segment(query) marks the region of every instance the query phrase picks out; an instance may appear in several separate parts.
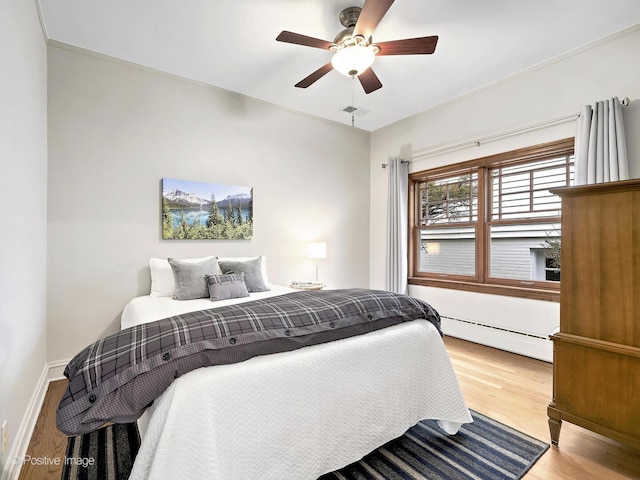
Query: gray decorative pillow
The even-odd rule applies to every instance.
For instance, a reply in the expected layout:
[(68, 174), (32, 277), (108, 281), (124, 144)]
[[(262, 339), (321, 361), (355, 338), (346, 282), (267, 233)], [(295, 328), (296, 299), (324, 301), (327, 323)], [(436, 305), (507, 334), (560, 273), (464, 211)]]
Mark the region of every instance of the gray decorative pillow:
[(203, 261), (195, 263), (183, 261), (178, 259), (168, 258), (168, 261), (173, 271), (175, 280), (175, 294), (174, 298), (177, 300), (187, 300), (210, 297), (206, 277), (208, 275), (215, 275), (217, 273), (217, 258), (214, 257)]
[(249, 297), (249, 292), (245, 283), (244, 277), (244, 273), (239, 274), (217, 275), (207, 275), (206, 279), (208, 284), (209, 294), (211, 301), (217, 301), (235, 298)]
[(258, 257), (254, 259), (245, 261), (218, 260), (218, 264), (223, 274), (235, 274), (244, 273), (244, 277), (245, 283), (249, 292), (261, 292), (270, 290), (263, 277), (262, 266), (263, 257)]

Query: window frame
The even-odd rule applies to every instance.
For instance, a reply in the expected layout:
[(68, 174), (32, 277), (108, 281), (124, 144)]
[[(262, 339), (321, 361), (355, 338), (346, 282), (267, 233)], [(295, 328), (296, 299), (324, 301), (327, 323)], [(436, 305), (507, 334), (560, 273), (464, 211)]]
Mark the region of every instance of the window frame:
[[(574, 154), (574, 137), (523, 148), (464, 162), (413, 173), (409, 175), (408, 242), (409, 272), (408, 284), (428, 286), (551, 301), (560, 301), (560, 282), (536, 280), (526, 281), (490, 276), (490, 225), (510, 223), (503, 220), (494, 222), (490, 217), (491, 188), (490, 181), (491, 168), (505, 167)], [(478, 205), (475, 242), (475, 276), (470, 276), (419, 271), (422, 227), (418, 224), (420, 204), (419, 185), (424, 182), (464, 175), (477, 172), (478, 180)], [(560, 223), (560, 216), (550, 216), (543, 219), (512, 221), (517, 224), (530, 223)], [(474, 225), (474, 223), (455, 223), (435, 226), (439, 228), (456, 227)]]

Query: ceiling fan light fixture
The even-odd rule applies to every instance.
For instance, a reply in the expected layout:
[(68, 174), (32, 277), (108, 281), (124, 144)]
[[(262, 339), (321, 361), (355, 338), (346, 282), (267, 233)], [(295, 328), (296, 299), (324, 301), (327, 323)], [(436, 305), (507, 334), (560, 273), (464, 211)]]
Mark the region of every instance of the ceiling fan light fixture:
[(358, 76), (368, 69), (373, 63), (375, 59), (375, 54), (372, 49), (367, 46), (357, 45), (350, 45), (336, 52), (333, 56), (331, 63), (334, 69), (346, 76)]
[(366, 95), (384, 86), (371, 67), (376, 56), (411, 55), (424, 55), (434, 53), (438, 36), (411, 38), (375, 43), (372, 38), (376, 28), (395, 0), (364, 0), (363, 7), (348, 7), (339, 14), (340, 23), (346, 28), (336, 36), (332, 42), (284, 30), (276, 37), (277, 41), (327, 50), (334, 52), (333, 59), (294, 85), (298, 88), (307, 88), (332, 70), (336, 70), (355, 81), (356, 75)]

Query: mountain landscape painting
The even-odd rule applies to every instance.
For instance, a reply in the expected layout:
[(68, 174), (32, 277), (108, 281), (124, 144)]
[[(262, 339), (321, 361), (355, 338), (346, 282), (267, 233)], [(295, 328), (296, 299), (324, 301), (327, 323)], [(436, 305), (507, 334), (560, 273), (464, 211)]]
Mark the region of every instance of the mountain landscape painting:
[(162, 183), (162, 239), (251, 239), (253, 234), (253, 189), (249, 187), (207, 183), (163, 178)]

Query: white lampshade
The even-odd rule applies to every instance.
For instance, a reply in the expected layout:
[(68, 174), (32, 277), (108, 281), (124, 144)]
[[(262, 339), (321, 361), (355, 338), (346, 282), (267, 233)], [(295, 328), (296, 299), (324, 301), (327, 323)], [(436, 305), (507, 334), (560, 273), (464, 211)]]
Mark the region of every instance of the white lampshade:
[(326, 258), (326, 242), (315, 242), (308, 244), (308, 257), (312, 259), (322, 259)]
[(360, 75), (372, 65), (375, 59), (375, 55), (371, 48), (359, 45), (351, 45), (353, 46), (348, 46), (336, 52), (331, 61), (333, 68), (346, 76)]

